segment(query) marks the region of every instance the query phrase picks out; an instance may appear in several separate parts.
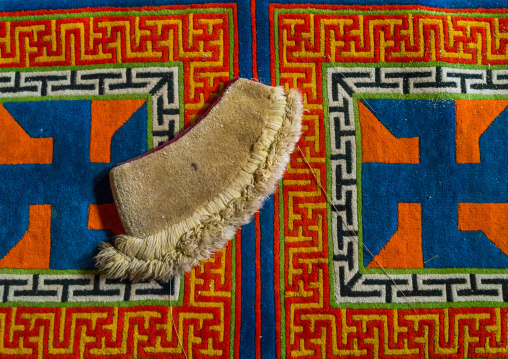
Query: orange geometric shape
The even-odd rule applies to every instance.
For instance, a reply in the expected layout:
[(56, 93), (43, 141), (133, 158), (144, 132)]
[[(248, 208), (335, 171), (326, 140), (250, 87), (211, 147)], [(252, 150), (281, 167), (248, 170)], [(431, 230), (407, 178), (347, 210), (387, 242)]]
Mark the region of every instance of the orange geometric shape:
[(0, 260), (0, 268), (37, 269), (48, 269), (50, 264), (51, 242), (51, 205), (30, 205), (29, 210), (29, 224), (27, 232), (11, 250)]
[(391, 238), (369, 264), (366, 268), (383, 268), (398, 269), (423, 268), (422, 234), (421, 215), (421, 203), (398, 203), (398, 228)]
[(95, 230), (112, 230), (115, 235), (123, 234), (124, 230), (115, 205), (114, 203), (108, 203), (106, 204), (90, 204), (88, 214), (88, 228)]
[(508, 100), (455, 100), (455, 121), (456, 129), (455, 136), (456, 158), (456, 163), (480, 163), (481, 161), (479, 142), (481, 136), (491, 124), (505, 109), (508, 105)]
[(1, 103), (0, 106), (0, 165), (31, 164), (51, 164), (53, 152), (53, 138), (32, 138), (27, 133), (17, 122), (5, 108)]
[(458, 210), (458, 229), (462, 231), (480, 231), (484, 233), (490, 241), (494, 243), (502, 252), (508, 256), (508, 203), (459, 203)]
[(119, 100), (97, 101), (92, 101), (91, 110), (91, 127), (90, 150), (90, 162), (103, 163), (107, 163), (111, 162), (111, 140), (116, 131), (124, 125), (131, 117), (147, 100)]
[(361, 132), (362, 162), (396, 163), (419, 164), (419, 137), (407, 138), (398, 138), (391, 134), (390, 132), (363, 103), (359, 101), (359, 116)]

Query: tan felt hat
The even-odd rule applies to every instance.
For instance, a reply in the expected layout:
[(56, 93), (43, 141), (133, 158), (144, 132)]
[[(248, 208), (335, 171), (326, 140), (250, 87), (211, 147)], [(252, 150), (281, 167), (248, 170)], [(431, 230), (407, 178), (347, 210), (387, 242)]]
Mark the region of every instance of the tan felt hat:
[(201, 119), (175, 139), (151, 152), (115, 167), (109, 175), (116, 205), (126, 233), (117, 237), (114, 245), (103, 243), (96, 258), (98, 268), (114, 278), (128, 278), (134, 281), (153, 279), (166, 280), (187, 271), (212, 255), (234, 237), (239, 226), (248, 223), (253, 215), (261, 206), (264, 199), (275, 191), (277, 183), (282, 177), (292, 151), (301, 134), (302, 101), (298, 90), (291, 90), (287, 93), (281, 88), (275, 88), (244, 79), (237, 79), (232, 81), (221, 97)]

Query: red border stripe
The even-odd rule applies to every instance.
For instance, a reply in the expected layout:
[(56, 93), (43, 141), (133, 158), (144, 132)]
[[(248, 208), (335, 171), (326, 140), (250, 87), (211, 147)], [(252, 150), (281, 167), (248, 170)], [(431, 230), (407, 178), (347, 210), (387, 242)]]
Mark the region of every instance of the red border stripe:
[(256, 279), (255, 286), (255, 313), (256, 317), (255, 334), (255, 345), (256, 359), (261, 357), (261, 293), (261, 266), (260, 245), (261, 241), (260, 224), (260, 216), (259, 212), (256, 212), (254, 217), (255, 225), (255, 273)]
[(234, 345), (234, 358), (240, 358), (240, 342), (241, 312), (241, 281), (242, 277), (241, 248), (241, 227), (237, 233), (235, 240), (236, 258), (236, 276), (235, 309), (235, 322)]
[(278, 187), (274, 195), (274, 289), (275, 317), (276, 315), (275, 322), (276, 346), (277, 359), (281, 359), (281, 311), (280, 300), (281, 296), (280, 279), (280, 271), (279, 262), (280, 258), (279, 254), (280, 246), (280, 241), (279, 232), (280, 228), (279, 221), (280, 221), (279, 214), (279, 190)]
[(251, 0), (251, 17), (252, 39), (252, 75), (254, 79), (258, 79), (257, 66), (257, 40), (256, 17), (256, 0)]

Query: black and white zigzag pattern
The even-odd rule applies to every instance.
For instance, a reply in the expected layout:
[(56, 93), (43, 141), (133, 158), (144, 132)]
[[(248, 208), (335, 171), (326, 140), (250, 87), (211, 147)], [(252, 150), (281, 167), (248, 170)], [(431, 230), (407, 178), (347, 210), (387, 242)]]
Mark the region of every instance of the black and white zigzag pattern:
[(353, 94), (385, 93), (396, 94), (428, 94), (436, 93), (498, 95), (508, 95), (508, 70), (471, 69), (473, 70), (442, 67), (375, 68), (359, 67), (329, 67), (326, 76), (331, 146), (330, 161), (332, 177), (332, 216), (335, 295), (337, 303), (404, 303), (408, 302), (421, 303), (437, 302), (442, 303), (461, 302), (508, 302), (508, 274), (472, 274), (468, 273), (432, 274), (377, 274), (363, 274), (359, 273), (357, 197), (355, 127), (353, 108)]

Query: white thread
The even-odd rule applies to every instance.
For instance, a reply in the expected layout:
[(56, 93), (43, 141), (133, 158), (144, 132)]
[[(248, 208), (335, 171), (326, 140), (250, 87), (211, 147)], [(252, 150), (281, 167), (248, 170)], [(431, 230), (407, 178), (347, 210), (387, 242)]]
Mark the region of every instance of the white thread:
[[(362, 242), (363, 246), (366, 250), (373, 258), (384, 273), (390, 280), (394, 285), (403, 295), (404, 299), (407, 303), (412, 309), (416, 314), (416, 310), (408, 299), (404, 292), (400, 288), (386, 270), (379, 262), (373, 254), (366, 245)], [(332, 202), (331, 198), (330, 198), (325, 189), (317, 177), (314, 173), (310, 165), (300, 147), (297, 145), (296, 147), (300, 153), (309, 170), (311, 174), (314, 178), (324, 194), (329, 204), (338, 212), (338, 210)], [(348, 230), (354, 233), (355, 237), (353, 237), (358, 246), (358, 241), (357, 237), (359, 233), (356, 231), (345, 222), (342, 216), (341, 217), (342, 223)]]
[[(171, 311), (171, 317), (176, 337), (177, 335), (177, 340), (180, 346), (182, 347), (182, 351), (186, 359), (188, 359), (188, 356), (183, 345), (183, 340), (180, 340), (179, 334), (174, 320), (173, 305), (172, 307), (171, 295), (173, 294), (170, 294), (169, 301), (169, 303)], [(175, 279), (173, 278), (174, 279), (169, 279), (172, 281)]]

